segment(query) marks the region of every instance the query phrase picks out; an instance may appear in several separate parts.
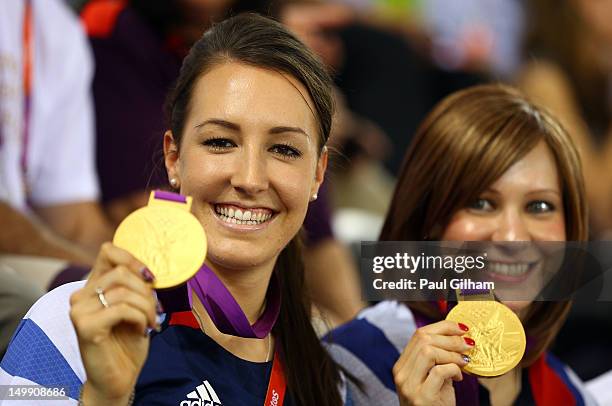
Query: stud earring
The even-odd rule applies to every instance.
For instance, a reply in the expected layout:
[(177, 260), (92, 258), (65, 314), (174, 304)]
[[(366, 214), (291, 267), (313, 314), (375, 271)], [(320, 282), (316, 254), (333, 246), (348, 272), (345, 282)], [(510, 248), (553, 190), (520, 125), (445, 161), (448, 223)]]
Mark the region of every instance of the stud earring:
[(319, 194), (315, 193), (311, 196), (311, 200), (309, 201), (313, 202), (313, 201), (317, 200), (318, 196), (318, 195)]
[(172, 187), (176, 189), (178, 186), (178, 180), (175, 178), (171, 178), (170, 180), (170, 184)]

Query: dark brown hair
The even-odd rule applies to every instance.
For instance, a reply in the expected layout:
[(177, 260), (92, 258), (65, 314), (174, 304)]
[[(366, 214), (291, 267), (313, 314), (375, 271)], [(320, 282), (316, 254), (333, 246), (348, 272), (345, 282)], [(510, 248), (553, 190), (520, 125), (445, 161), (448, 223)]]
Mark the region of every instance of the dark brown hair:
[[(177, 83), (166, 104), (167, 114), (175, 142), (180, 146), (181, 138), (192, 98), (192, 93), (198, 78), (218, 64), (234, 61), (291, 75), (305, 86), (314, 105), (314, 113), (319, 127), (319, 152), (323, 148), (330, 134), (333, 113), (332, 82), (323, 65), (303, 44), (280, 24), (270, 19), (254, 14), (242, 14), (215, 25), (194, 45), (184, 61)], [(340, 376), (338, 368), (323, 348), (311, 324), (310, 313), (310, 302), (306, 294), (304, 282), (304, 267), (301, 254), (301, 242), (298, 234), (284, 249), (278, 257), (274, 271), (279, 279), (282, 292), (281, 312), (273, 331), (281, 344), (288, 390), (298, 405), (341, 405), (339, 390)]]
[[(567, 240), (587, 241), (587, 210), (584, 200), (584, 187), (579, 157), (570, 137), (557, 121), (547, 112), (531, 103), (518, 90), (502, 85), (482, 85), (459, 91), (443, 99), (423, 121), (404, 159), (390, 208), (380, 236), (380, 241), (399, 241), (438, 240), (454, 214), (475, 200), (516, 162), (523, 157), (542, 140), (547, 144), (555, 158), (561, 184)], [(525, 364), (533, 362), (548, 346), (562, 325), (570, 306), (570, 302), (533, 302), (524, 323), (528, 335), (536, 342), (524, 359)], [(435, 320), (442, 319), (442, 314), (432, 304), (414, 302), (409, 307)]]
[(556, 64), (568, 77), (573, 95), (576, 99), (580, 112), (596, 141), (601, 141), (607, 133), (612, 115), (609, 108), (608, 91), (608, 70), (602, 67), (598, 60), (598, 56), (588, 44), (591, 40), (589, 27), (580, 15), (581, 14), (572, 0), (531, 0), (526, 3), (527, 21), (526, 33), (523, 44), (525, 56), (531, 58), (549, 60)]

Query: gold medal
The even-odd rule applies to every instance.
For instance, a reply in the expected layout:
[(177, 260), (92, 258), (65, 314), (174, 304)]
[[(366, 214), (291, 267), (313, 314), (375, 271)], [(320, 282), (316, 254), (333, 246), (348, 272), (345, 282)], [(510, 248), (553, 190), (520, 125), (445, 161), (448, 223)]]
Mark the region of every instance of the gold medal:
[(115, 232), (113, 243), (117, 246), (128, 251), (146, 266), (155, 276), (154, 288), (161, 289), (180, 285), (194, 276), (204, 262), (207, 249), (207, 240), (203, 229), (200, 223), (190, 211), (192, 199), (187, 197), (185, 202), (180, 202), (155, 198), (155, 192), (151, 192), (148, 206), (137, 210), (124, 219)]
[(467, 353), (471, 360), (464, 370), (475, 375), (486, 377), (499, 376), (513, 369), (522, 359), (526, 346), (526, 337), (522, 324), (517, 316), (506, 306), (494, 300), (488, 301), (460, 301), (448, 314), (446, 319), (467, 325), (470, 329), (466, 335), (474, 340), (476, 344), (474, 348)]

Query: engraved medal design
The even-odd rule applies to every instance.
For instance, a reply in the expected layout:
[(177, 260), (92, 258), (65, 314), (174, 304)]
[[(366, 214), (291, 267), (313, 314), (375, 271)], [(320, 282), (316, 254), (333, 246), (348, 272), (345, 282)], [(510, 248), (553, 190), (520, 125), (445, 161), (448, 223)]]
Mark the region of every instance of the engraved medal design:
[(511, 370), (522, 360), (526, 347), (526, 338), (523, 326), (518, 317), (506, 306), (496, 301), (460, 301), (448, 314), (445, 319), (463, 323), (469, 326), (469, 332), (465, 335), (475, 340), (476, 346), (466, 354), (472, 359), (464, 370), (475, 375), (486, 377), (499, 376)]
[(204, 262), (207, 249), (207, 240), (203, 229), (200, 223), (189, 211), (191, 204), (191, 198), (187, 197), (185, 203), (156, 199), (152, 191), (148, 206), (137, 210), (124, 219), (115, 232), (113, 243), (117, 246), (128, 251), (148, 268), (155, 276), (154, 288), (161, 289), (180, 285), (194, 276)]

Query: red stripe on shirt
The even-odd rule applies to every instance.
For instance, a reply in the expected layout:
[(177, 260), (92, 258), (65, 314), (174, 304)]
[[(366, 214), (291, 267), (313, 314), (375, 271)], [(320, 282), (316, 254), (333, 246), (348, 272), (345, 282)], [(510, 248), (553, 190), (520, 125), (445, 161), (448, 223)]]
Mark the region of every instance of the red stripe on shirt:
[(201, 329), (192, 311), (184, 311), (180, 312), (172, 313), (169, 323), (169, 325), (180, 325), (190, 327), (197, 329)]
[(543, 355), (529, 368), (529, 378), (532, 388), (533, 396), (538, 406), (558, 405), (571, 406), (575, 405), (576, 401), (572, 393), (561, 378), (545, 361), (545, 355)]

